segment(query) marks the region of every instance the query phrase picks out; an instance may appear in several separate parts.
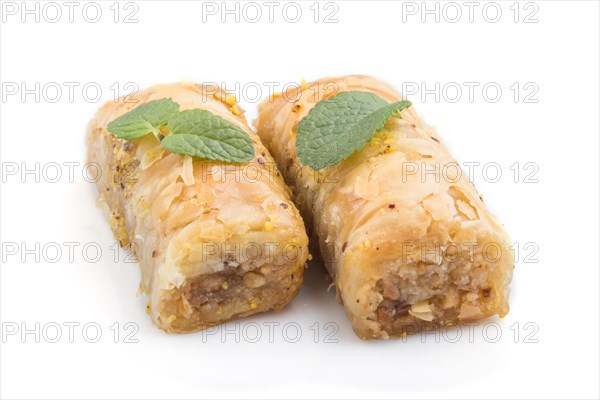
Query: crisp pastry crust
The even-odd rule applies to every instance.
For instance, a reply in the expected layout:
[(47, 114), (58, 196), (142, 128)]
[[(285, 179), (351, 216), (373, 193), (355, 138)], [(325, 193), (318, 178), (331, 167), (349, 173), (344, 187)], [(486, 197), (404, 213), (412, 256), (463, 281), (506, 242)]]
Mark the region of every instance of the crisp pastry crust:
[(392, 118), (365, 147), (337, 165), (316, 171), (302, 165), (296, 156), (295, 131), (299, 122), (317, 102), (329, 98), (341, 91), (357, 90), (373, 92), (390, 103), (401, 99), (401, 95), (387, 84), (369, 76), (348, 76), (320, 80), (272, 97), (261, 104), (255, 125), (261, 138), (275, 158), (286, 181), (293, 189), (295, 201), (318, 243), (321, 254), (356, 334), (363, 339), (397, 337), (423, 330), (477, 320), (496, 314), (503, 316), (508, 312), (509, 285), (514, 265), (510, 241), (506, 231), (487, 209), (468, 177), (459, 167), (433, 129), (425, 124), (411, 106), (402, 112), (402, 119)]
[[(221, 91), (215, 93), (215, 87), (181, 83), (152, 86), (130, 98), (108, 103), (100, 109), (89, 125), (87, 140), (89, 162), (98, 164), (103, 175), (97, 183), (100, 204), (104, 207), (116, 239), (137, 255), (142, 273), (141, 289), (149, 296), (148, 311), (156, 325), (165, 331), (182, 333), (199, 330), (235, 318), (283, 307), (298, 293), (308, 252), (307, 247), (308, 240), (302, 220), (272, 159), (258, 137), (248, 126), (239, 107)], [(247, 132), (255, 143), (255, 159), (243, 164), (228, 164), (173, 154), (163, 149), (153, 135), (129, 142), (117, 138), (106, 130), (109, 122), (140, 104), (162, 98), (171, 98), (181, 106), (181, 110), (196, 108), (205, 109), (235, 124)]]

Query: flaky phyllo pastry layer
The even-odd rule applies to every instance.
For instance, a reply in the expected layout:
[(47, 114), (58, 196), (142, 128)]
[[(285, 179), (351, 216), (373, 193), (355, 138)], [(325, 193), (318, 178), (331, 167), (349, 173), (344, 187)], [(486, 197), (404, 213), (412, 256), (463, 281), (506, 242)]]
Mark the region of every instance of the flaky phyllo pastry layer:
[[(238, 106), (222, 92), (215, 94), (214, 89), (192, 84), (170, 84), (154, 86), (130, 98), (108, 103), (101, 108), (90, 125), (87, 141), (89, 162), (97, 163), (102, 168), (102, 179), (97, 182), (101, 203), (104, 207), (115, 237), (137, 255), (142, 273), (141, 289), (149, 296), (148, 311), (156, 325), (169, 332), (188, 332), (198, 330), (232, 319), (285, 306), (298, 292), (307, 255), (307, 238), (302, 220), (271, 157), (257, 136), (248, 126)], [(181, 106), (181, 110), (204, 109), (238, 126), (249, 134), (254, 143), (255, 155), (254, 160), (241, 164), (229, 164), (173, 154), (163, 149), (155, 136), (151, 135), (129, 142), (116, 137), (107, 131), (108, 123), (142, 103), (169, 97)]]
[(349, 76), (335, 79), (325, 79), (291, 89), (262, 103), (256, 123), (259, 135), (274, 157), (288, 184), (292, 187), (296, 203), (319, 243), (320, 252), (355, 331), (362, 338), (384, 338), (401, 336), (422, 330), (477, 320), (496, 314), (503, 316), (508, 312), (509, 285), (514, 265), (509, 238), (502, 226), (489, 212), (466, 174), (462, 172), (433, 129), (426, 125), (411, 107), (402, 111), (401, 118), (392, 118), (364, 148), (338, 164), (316, 171), (302, 164), (296, 154), (296, 130), (300, 121), (316, 103), (344, 91), (369, 91), (392, 103), (401, 99), (400, 94), (383, 82), (367, 76)]

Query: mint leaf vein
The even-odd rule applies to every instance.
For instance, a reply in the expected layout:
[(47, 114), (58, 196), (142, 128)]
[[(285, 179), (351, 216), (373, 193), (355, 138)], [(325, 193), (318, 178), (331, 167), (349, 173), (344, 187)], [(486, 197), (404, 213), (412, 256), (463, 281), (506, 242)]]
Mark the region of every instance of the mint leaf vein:
[(364, 147), (376, 131), (380, 131), (392, 116), (399, 116), (400, 111), (412, 105), (409, 101), (401, 101), (390, 104), (374, 93), (359, 91), (347, 91), (338, 94), (330, 99), (317, 103), (311, 110), (308, 115), (301, 120), (297, 130), (296, 144), (298, 156), (303, 164), (309, 166), (315, 171), (338, 163)]
[(168, 120), (179, 111), (179, 104), (174, 102), (169, 98), (154, 100), (139, 106), (109, 123), (108, 127), (108, 131), (121, 139), (132, 140), (142, 137), (152, 132), (158, 136), (158, 131), (162, 126), (166, 125)]
[(236, 125), (212, 114), (208, 111), (200, 109), (182, 111), (174, 116), (167, 122), (172, 134), (162, 140), (162, 146), (173, 153), (214, 160), (230, 162), (246, 162), (254, 157), (254, 143), (247, 133)]

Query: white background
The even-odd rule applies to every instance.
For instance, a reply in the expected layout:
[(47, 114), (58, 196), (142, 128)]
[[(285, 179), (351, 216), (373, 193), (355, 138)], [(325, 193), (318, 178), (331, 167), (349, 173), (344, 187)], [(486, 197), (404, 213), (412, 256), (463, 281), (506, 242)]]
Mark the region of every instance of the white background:
[[(477, 5), (470, 23), (467, 6), (460, 1), (451, 9), (438, 2), (439, 23), (433, 13), (421, 22), (422, 3), (337, 1), (336, 24), (322, 22), (336, 7), (320, 4), (317, 24), (311, 2), (301, 2), (302, 16), (297, 24), (284, 20), (281, 2), (269, 23), (266, 4), (259, 2), (264, 16), (260, 22), (234, 21), (235, 16), (203, 15), (202, 2), (139, 1), (120, 13), (115, 24), (113, 1), (99, 3), (103, 15), (97, 24), (84, 20), (81, 2), (69, 23), (68, 7), (58, 1), (63, 17), (54, 24), (56, 10), (48, 8), (37, 23), (33, 14), (21, 22), (22, 3), (14, 16), (4, 1), (0, 38), (2, 187), (1, 192), (1, 315), (2, 327), (0, 388), (2, 397), (158, 398), (283, 396), (300, 397), (547, 397), (597, 398), (599, 394), (599, 261), (598, 256), (599, 118), (599, 5), (596, 1), (497, 2), (503, 14), (494, 24), (496, 6)], [(435, 125), (458, 161), (482, 163), (471, 177), (492, 211), (503, 221), (519, 253), (512, 287), (511, 312), (504, 320), (487, 320), (452, 344), (456, 330), (440, 337), (416, 335), (404, 341), (364, 342), (355, 337), (319, 264), (310, 265), (301, 294), (282, 312), (261, 315), (226, 325), (229, 331), (170, 336), (154, 327), (145, 313), (145, 297), (135, 297), (140, 275), (136, 263), (125, 263), (122, 250), (115, 264), (112, 233), (95, 204), (95, 187), (82, 178), (85, 126), (99, 106), (113, 97), (112, 89), (133, 81), (141, 88), (156, 83), (184, 80), (223, 82), (234, 89), (254, 82), (262, 87), (261, 99), (267, 96), (267, 82), (287, 83), (353, 73), (368, 74), (385, 79), (400, 89), (410, 82), (435, 90), (436, 82), (449, 91), (422, 97), (422, 90), (408, 97), (429, 123)], [(85, 337), (81, 326), (93, 322), (103, 330), (98, 343), (85, 341), (96, 336), (92, 328)], [(241, 100), (250, 120), (254, 117), (256, 104), (251, 93)], [(136, 343), (124, 343), (127, 322), (137, 324)], [(37, 245), (48, 250), (38, 261), (21, 250)], [(103, 250), (98, 262), (92, 249), (85, 260), (82, 246), (94, 242)], [(500, 165), (503, 177), (493, 183), (495, 168), (482, 175), (483, 164)], [(503, 90), (497, 103), (492, 88), (485, 99), (481, 88), (488, 83)], [(98, 101), (92, 88), (86, 97), (81, 88), (91, 82), (103, 89)], [(21, 83), (40, 90), (21, 99)], [(21, 336), (21, 329), (34, 329), (40, 323), (39, 344), (34, 334)], [(62, 258), (53, 262), (52, 242), (62, 247)], [(124, 16), (135, 9), (138, 23), (123, 23)], [(79, 163), (70, 182), (65, 162)], [(71, 263), (65, 242), (78, 242)], [(23, 168), (33, 169), (39, 161), (40, 174), (21, 175)], [(62, 178), (52, 184), (56, 171), (51, 163), (61, 164)], [(471, 102), (465, 82), (478, 83)], [(51, 344), (57, 324), (63, 328), (59, 342)], [(67, 322), (79, 323), (70, 342)], [(70, 100), (66, 82), (78, 83)], [(462, 98), (454, 103), (456, 85), (463, 88)], [(324, 338), (337, 325), (333, 343)], [(269, 340), (269, 323), (279, 323)], [(463, 18), (452, 24), (457, 6)], [(513, 164), (519, 162), (520, 173), (516, 182)], [(64, 90), (54, 103), (56, 84)], [(256, 343), (251, 343), (259, 327), (262, 335)], [(292, 344), (298, 326), (302, 337)], [(246, 9), (248, 18), (254, 18), (254, 10)], [(115, 344), (115, 322), (120, 334)]]

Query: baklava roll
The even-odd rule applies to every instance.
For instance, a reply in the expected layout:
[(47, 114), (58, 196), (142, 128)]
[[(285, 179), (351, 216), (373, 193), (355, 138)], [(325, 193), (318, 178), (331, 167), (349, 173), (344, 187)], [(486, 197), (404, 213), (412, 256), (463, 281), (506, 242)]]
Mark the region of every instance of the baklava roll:
[[(142, 271), (141, 290), (149, 296), (147, 310), (156, 325), (167, 332), (185, 333), (198, 330), (236, 318), (283, 307), (297, 294), (303, 278), (303, 271), (308, 254), (308, 240), (302, 220), (278, 171), (272, 158), (257, 136), (249, 127), (234, 98), (213, 87), (184, 83), (158, 85), (116, 102), (110, 102), (101, 108), (89, 125), (87, 141), (89, 162), (101, 168), (102, 176), (97, 183), (99, 202), (103, 204), (116, 239), (136, 254)], [(254, 143), (255, 157), (247, 163), (229, 164), (174, 154), (164, 149), (153, 134), (131, 141), (125, 141), (108, 132), (107, 127), (111, 121), (138, 106), (153, 100), (170, 98), (184, 109), (203, 109), (236, 125), (248, 134)]]
[(481, 319), (496, 314), (502, 317), (508, 312), (509, 289), (514, 263), (510, 240), (505, 230), (487, 209), (469, 178), (460, 168), (434, 131), (410, 107), (402, 111), (399, 118), (391, 118), (363, 148), (338, 164), (316, 171), (302, 164), (296, 153), (296, 130), (299, 123), (317, 103), (345, 91), (365, 91), (373, 93), (390, 103), (400, 101), (401, 95), (385, 83), (368, 76), (349, 76), (335, 79), (325, 79), (293, 88), (262, 102), (256, 124), (259, 135), (274, 156), (287, 183), (292, 187), (296, 204), (318, 243), (321, 255), (356, 334), (363, 339), (397, 337), (412, 333)]

